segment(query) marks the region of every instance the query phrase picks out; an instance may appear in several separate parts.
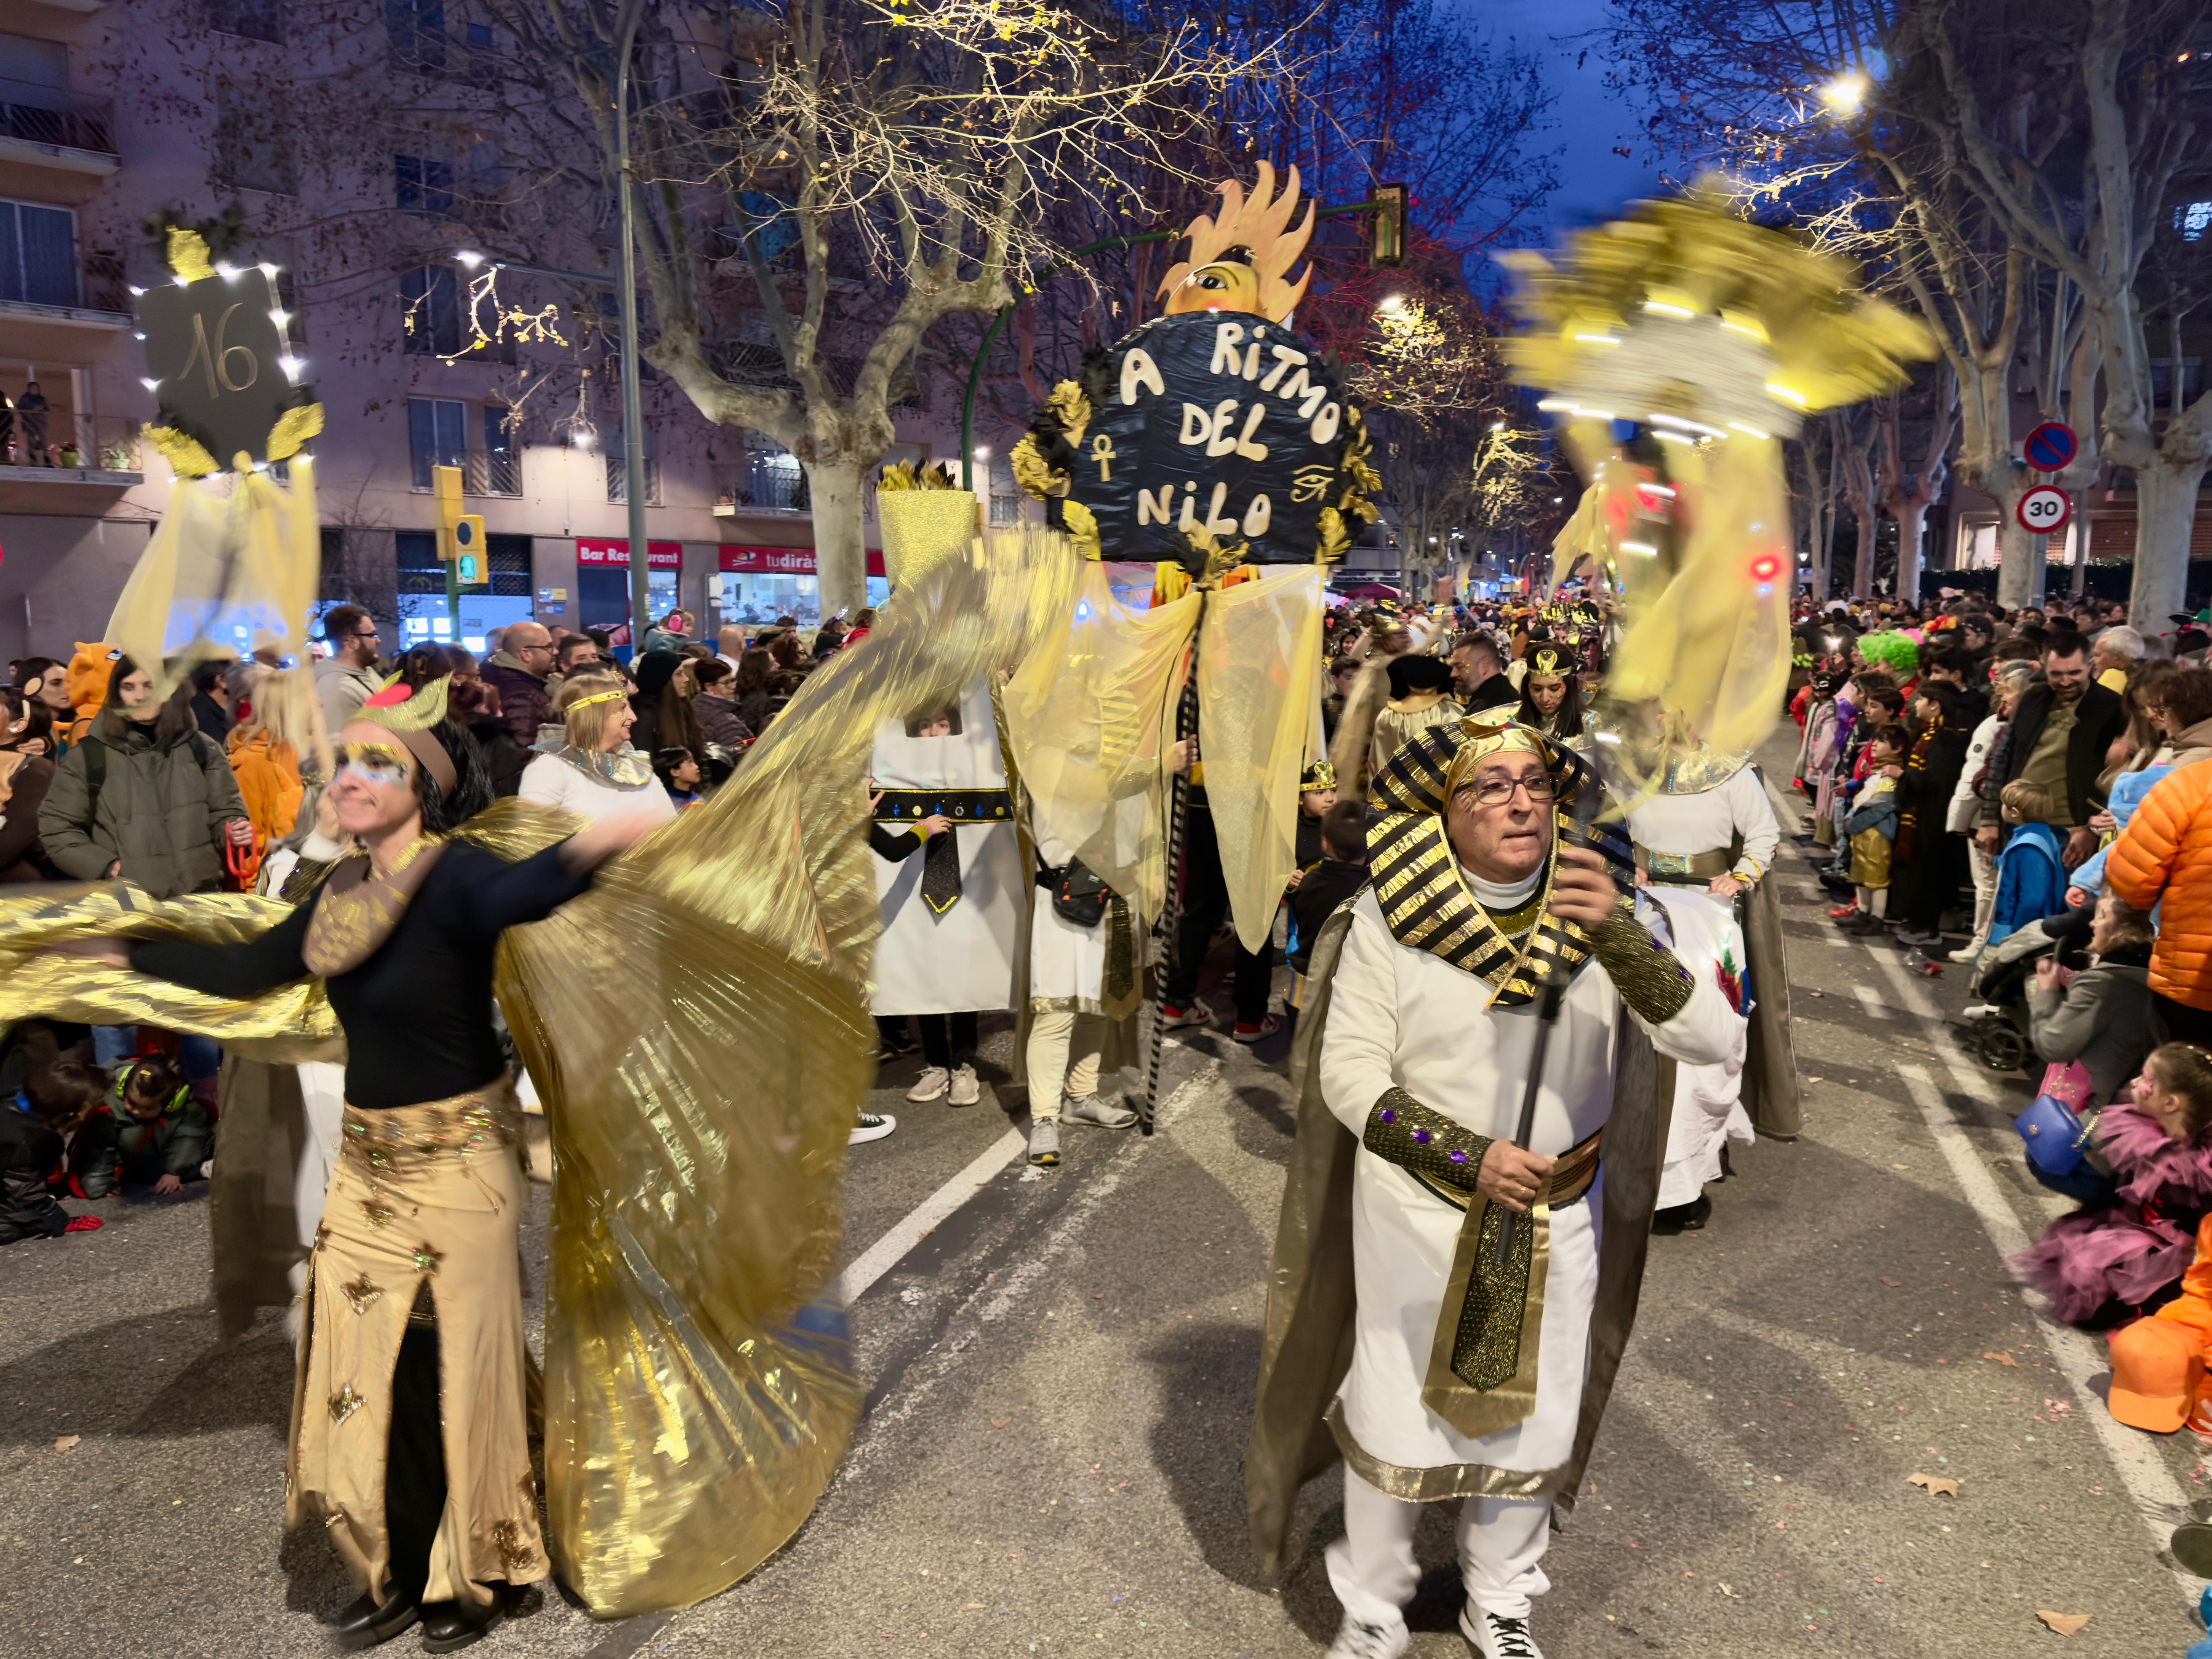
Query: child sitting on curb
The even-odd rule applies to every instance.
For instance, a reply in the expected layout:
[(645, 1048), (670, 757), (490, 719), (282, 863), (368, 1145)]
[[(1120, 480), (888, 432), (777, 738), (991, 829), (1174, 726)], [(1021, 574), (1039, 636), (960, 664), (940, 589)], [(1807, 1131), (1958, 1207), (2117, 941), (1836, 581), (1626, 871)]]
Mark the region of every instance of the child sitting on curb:
[(149, 1185), (157, 1196), (177, 1193), (186, 1181), (198, 1179), (213, 1150), (213, 1132), (206, 1108), (191, 1090), (174, 1059), (155, 1054), (128, 1061), (117, 1068), (113, 1087), (104, 1106), (92, 1111), (71, 1150), (70, 1163), (75, 1188), (83, 1197), (98, 1199), (115, 1191), (126, 1181)]
[(58, 1062), (32, 1069), (15, 1100), (0, 1107), (0, 1244), (98, 1229), (104, 1224), (97, 1216), (71, 1216), (53, 1196), (62, 1177), (65, 1141), (106, 1096), (107, 1075), (94, 1066), (76, 1062)]

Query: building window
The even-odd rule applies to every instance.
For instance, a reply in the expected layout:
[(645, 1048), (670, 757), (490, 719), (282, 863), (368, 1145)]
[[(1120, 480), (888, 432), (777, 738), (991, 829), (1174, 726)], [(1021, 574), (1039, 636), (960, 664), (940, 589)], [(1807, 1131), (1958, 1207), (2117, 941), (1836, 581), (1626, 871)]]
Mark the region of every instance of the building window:
[(409, 425), (413, 486), (424, 491), (434, 488), (433, 468), (439, 466), (463, 467), (466, 463), (466, 405), (459, 401), (410, 398), (409, 401)]
[(467, 49), (466, 77), (471, 84), (482, 88), (490, 87), (497, 79), (495, 33), (490, 25), (471, 22), (465, 27), (465, 42)]
[(307, 346), (307, 339), (294, 274), (290, 269), (280, 266), (276, 278), (276, 288), (279, 307), (286, 313), (285, 331), (287, 342), (296, 353)]
[(448, 58), (444, 0), (386, 0), (387, 31), (393, 61), (398, 66), (422, 72), (443, 72)]
[(397, 205), (401, 211), (428, 218), (450, 217), (453, 205), (453, 170), (450, 161), (403, 155), (394, 156)]
[(741, 505), (758, 510), (779, 511), (804, 509), (807, 501), (806, 480), (799, 460), (775, 441), (758, 433), (746, 432), (748, 455)]
[(520, 453), (515, 444), (515, 434), (509, 422), (513, 412), (503, 404), (489, 404), (482, 410), (483, 448), (470, 455), (466, 486), (468, 494), (491, 495), (520, 495)]
[(2212, 201), (2202, 201), (2177, 205), (2174, 210), (2173, 221), (2176, 230), (2185, 240), (2196, 241), (2202, 239), (2208, 228), (2212, 228)]
[(210, 0), (210, 26), (217, 33), (281, 44), (283, 39), (283, 0)]
[(493, 597), (528, 598), (532, 594), (532, 539), (527, 535), (488, 534), (485, 538), (489, 592)]
[(399, 592), (404, 594), (443, 594), (446, 584), (444, 563), (438, 557), (436, 532), (401, 531), (395, 533)]
[(282, 128), (282, 119), (266, 89), (242, 88), (226, 79), (217, 86), (216, 161), (220, 177), (231, 187), (290, 196), (297, 194), (296, 169)]
[[(611, 434), (605, 453), (608, 501), (614, 504), (627, 502), (627, 454), (622, 433)], [(661, 481), (650, 428), (645, 434), (643, 464), (646, 505), (661, 506)]]
[[(2160, 358), (2149, 362), (2153, 399), (2161, 406), (2170, 406), (2172, 396), (2173, 380), (2173, 360)], [(2182, 358), (2181, 398), (2185, 404), (2195, 401), (2200, 394), (2203, 385), (2203, 358), (2192, 356)]]
[(428, 355), (448, 358), (458, 356), (463, 349), (463, 334), (455, 274), (450, 266), (434, 265), (411, 269), (402, 280), (404, 351), (409, 355)]
[(0, 300), (72, 307), (79, 304), (79, 283), (76, 253), (74, 215), (70, 210), (24, 203), (0, 200)]

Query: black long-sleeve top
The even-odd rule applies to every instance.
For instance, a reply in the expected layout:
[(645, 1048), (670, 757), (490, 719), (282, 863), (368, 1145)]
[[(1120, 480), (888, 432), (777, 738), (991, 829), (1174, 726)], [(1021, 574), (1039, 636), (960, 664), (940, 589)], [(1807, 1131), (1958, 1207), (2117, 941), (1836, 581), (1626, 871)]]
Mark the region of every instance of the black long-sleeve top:
[[(491, 1018), (493, 957), (499, 934), (507, 927), (538, 921), (590, 886), (591, 874), (573, 874), (562, 864), (557, 846), (512, 865), (482, 849), (453, 843), (446, 848), (385, 944), (362, 964), (327, 981), (331, 1003), (347, 1037), (346, 1098), (355, 1108), (382, 1109), (445, 1099), (484, 1087), (502, 1073), (503, 1059)], [(129, 952), (133, 970), (219, 997), (247, 998), (305, 977), (308, 971), (301, 954), (313, 908), (311, 902), (256, 939), (231, 946), (160, 941), (137, 945)]]

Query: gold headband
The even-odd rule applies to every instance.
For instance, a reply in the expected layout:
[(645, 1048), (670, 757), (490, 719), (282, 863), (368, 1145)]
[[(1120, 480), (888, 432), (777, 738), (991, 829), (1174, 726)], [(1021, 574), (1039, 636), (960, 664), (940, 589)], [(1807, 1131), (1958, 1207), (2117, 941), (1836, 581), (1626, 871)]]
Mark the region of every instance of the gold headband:
[(618, 690), (592, 695), (581, 698), (568, 705), (568, 712), (591, 707), (599, 703), (624, 700), (627, 694)]

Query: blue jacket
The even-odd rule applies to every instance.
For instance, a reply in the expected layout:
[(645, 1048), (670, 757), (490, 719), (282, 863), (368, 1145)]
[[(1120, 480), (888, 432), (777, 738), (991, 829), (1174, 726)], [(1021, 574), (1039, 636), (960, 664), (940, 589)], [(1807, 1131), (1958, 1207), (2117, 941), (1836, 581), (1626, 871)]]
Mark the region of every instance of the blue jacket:
[(1893, 786), (1875, 789), (1871, 777), (1860, 793), (1857, 805), (1844, 818), (1842, 828), (1846, 836), (1854, 836), (1869, 830), (1878, 830), (1886, 839), (1895, 840), (1900, 811)]
[(2064, 895), (2068, 882), (2061, 857), (2061, 845), (2055, 830), (2045, 824), (2014, 825), (1996, 860), (1996, 884), (1989, 942), (1994, 945), (2021, 927), (2065, 909)]

